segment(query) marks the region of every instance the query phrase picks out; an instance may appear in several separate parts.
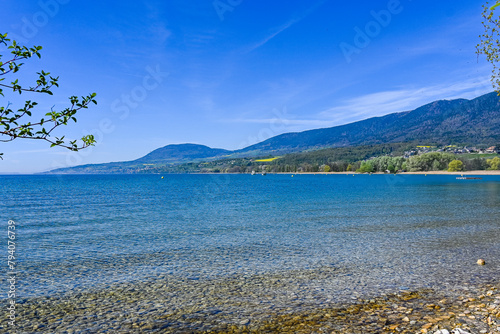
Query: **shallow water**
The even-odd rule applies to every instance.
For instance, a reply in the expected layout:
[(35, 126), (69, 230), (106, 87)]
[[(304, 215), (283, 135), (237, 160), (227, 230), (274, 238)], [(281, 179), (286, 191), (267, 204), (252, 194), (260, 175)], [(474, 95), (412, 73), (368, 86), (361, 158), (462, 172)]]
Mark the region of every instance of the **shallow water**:
[[(375, 294), (386, 291), (489, 281), (496, 278), (500, 269), (500, 176), (483, 176), (483, 180), (456, 180), (456, 176), (390, 175), (268, 175), (165, 175), (163, 180), (159, 175), (67, 175), (63, 176), (0, 176), (2, 226), (6, 233), (8, 219), (17, 222), (18, 290), (20, 299), (102, 288), (116, 283), (167, 280), (201, 285), (244, 277), (260, 277), (284, 280), (289, 283), (273, 292), (286, 294), (288, 290), (294, 290), (298, 299), (307, 298), (299, 292), (308, 290), (315, 303), (338, 301), (365, 294)], [(476, 266), (477, 258), (486, 258), (487, 266)], [(7, 259), (6, 247), (2, 247), (0, 257)], [(181, 296), (183, 284), (179, 283), (178, 288)]]

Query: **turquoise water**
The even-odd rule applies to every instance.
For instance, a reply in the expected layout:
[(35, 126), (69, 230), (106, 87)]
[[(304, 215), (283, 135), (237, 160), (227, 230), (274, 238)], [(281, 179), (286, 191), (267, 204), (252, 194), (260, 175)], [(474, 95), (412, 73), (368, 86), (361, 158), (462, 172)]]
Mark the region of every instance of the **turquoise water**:
[[(163, 179), (158, 175), (66, 175), (62, 176), (0, 176), (0, 190), (2, 195), (0, 228), (6, 233), (9, 218), (17, 222), (18, 290), (21, 298), (58, 294), (109, 286), (114, 283), (150, 280), (162, 275), (195, 281), (235, 277), (239, 275), (295, 275), (300, 271), (315, 270), (331, 273), (314, 283), (317, 291), (329, 300), (344, 298), (354, 292), (361, 294), (389, 290), (495, 280), (500, 268), (500, 176), (483, 176), (483, 180), (456, 180), (456, 176), (416, 175), (266, 175), (165, 175)], [(485, 258), (488, 264), (482, 267), (475, 265), (477, 258)], [(3, 237), (5, 244), (0, 254), (5, 260), (7, 239)]]

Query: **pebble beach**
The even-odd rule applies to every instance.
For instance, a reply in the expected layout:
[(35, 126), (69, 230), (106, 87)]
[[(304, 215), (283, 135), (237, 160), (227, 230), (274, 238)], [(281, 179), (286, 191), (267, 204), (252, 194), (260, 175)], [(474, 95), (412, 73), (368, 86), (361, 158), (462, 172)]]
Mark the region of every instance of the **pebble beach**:
[[(313, 289), (300, 289), (300, 283), (290, 287), (291, 282), (279, 277), (252, 276), (214, 281), (191, 281), (160, 278), (147, 282), (131, 284), (120, 284), (96, 291), (79, 292), (58, 296), (32, 298), (18, 303), (17, 333), (437, 333), (461, 329), (467, 333), (500, 333), (500, 283), (464, 284), (442, 290), (431, 289), (401, 290), (364, 298), (354, 296), (341, 302), (319, 302), (314, 298)], [(2, 319), (0, 333), (13, 333), (12, 328)], [(313, 272), (302, 279), (317, 278)]]

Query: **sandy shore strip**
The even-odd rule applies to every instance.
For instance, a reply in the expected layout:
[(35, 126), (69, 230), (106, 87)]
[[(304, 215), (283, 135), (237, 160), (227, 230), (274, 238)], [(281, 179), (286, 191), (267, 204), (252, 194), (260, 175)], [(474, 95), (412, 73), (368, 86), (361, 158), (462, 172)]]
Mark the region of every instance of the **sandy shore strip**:
[[(461, 284), (442, 290), (433, 289), (399, 290), (376, 297), (354, 298), (343, 303), (317, 304), (303, 296), (284, 305), (276, 304), (272, 297), (272, 287), (283, 283), (274, 278), (254, 277), (247, 283), (240, 278), (201, 282), (188, 280), (178, 281), (159, 279), (148, 282), (124, 283), (91, 292), (84, 291), (59, 297), (43, 297), (30, 299), (18, 304), (18, 315), (15, 332), (22, 333), (250, 333), (435, 333), (439, 330), (452, 330), (460, 328), (470, 334), (500, 333), (500, 284), (496, 282), (477, 284)], [(0, 333), (13, 333), (4, 317), (0, 322)], [(257, 286), (265, 286), (264, 293), (254, 294)], [(281, 287), (287, 290), (287, 283)]]
[[(439, 171), (417, 172), (404, 172), (398, 173), (395, 175), (451, 175), (460, 176), (489, 175), (500, 175), (500, 170), (478, 170), (476, 171), (467, 171), (455, 172)], [(379, 173), (381, 172), (373, 173), (367, 173), (345, 172), (299, 172), (295, 173), (289, 172), (284, 173), (267, 173), (270, 174), (309, 175), (361, 175), (365, 174), (380, 175), (393, 175), (395, 174)]]
[(478, 171), (474, 171), (452, 172), (440, 171), (418, 172), (405, 172), (400, 174), (403, 175), (412, 174), (419, 175), (425, 174), (432, 175), (454, 175), (458, 176), (465, 175), (463, 176), (476, 175), (500, 175), (500, 170), (479, 170)]

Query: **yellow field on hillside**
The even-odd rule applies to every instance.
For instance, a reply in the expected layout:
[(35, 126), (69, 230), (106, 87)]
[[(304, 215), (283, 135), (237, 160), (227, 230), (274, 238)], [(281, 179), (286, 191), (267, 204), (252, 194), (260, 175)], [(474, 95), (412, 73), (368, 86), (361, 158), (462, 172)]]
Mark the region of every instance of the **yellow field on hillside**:
[(254, 160), (257, 162), (270, 162), (275, 160), (279, 158), (280, 157), (276, 157), (272, 158), (264, 159)]

